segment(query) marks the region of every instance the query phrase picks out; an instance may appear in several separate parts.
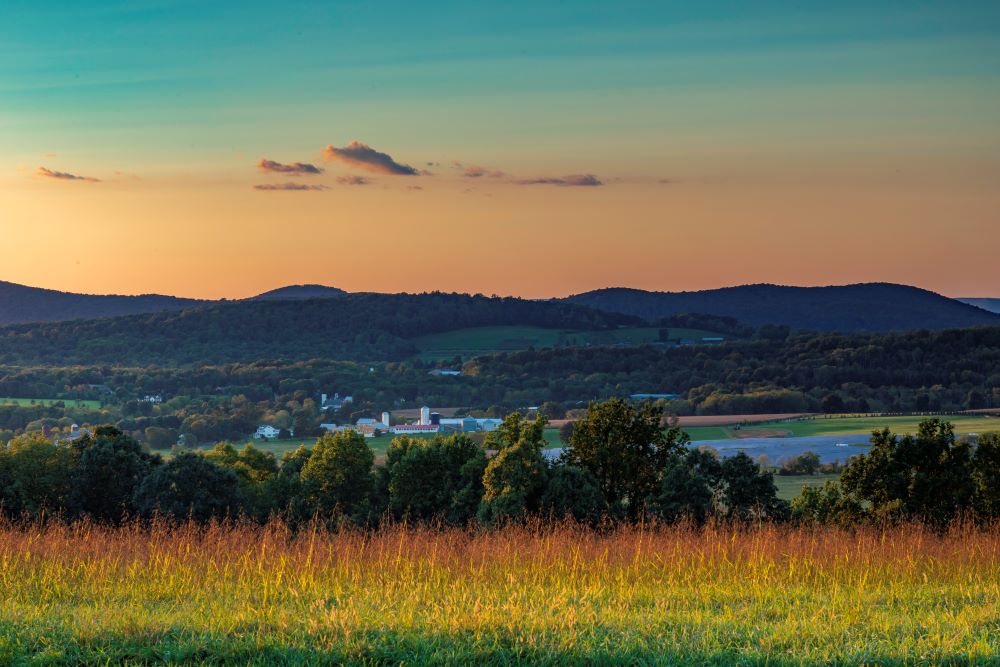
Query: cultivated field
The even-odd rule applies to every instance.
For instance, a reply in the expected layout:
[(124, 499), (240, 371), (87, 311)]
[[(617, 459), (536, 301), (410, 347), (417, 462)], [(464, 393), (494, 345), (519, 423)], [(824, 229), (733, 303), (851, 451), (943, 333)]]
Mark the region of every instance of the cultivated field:
[(45, 399), (6, 397), (0, 397), (0, 405), (10, 405), (29, 406), (33, 405), (44, 406), (49, 406), (56, 403), (63, 403), (68, 407), (78, 407), (92, 409), (99, 409), (101, 405), (100, 401), (95, 400), (77, 399), (53, 399), (49, 398)]
[(1000, 663), (1000, 530), (958, 529), (943, 537), (917, 527), (847, 532), (768, 527), (745, 531), (722, 527), (703, 530), (626, 528), (600, 534), (571, 527), (543, 530), (512, 528), (491, 532), (394, 528), (373, 534), (304, 532), (294, 537), (279, 527), (112, 529), (53, 525), (43, 528), (0, 527), (0, 663), (75, 664), (167, 663), (176, 664), (525, 664), (749, 664), (794, 665), (859, 664), (987, 665)]

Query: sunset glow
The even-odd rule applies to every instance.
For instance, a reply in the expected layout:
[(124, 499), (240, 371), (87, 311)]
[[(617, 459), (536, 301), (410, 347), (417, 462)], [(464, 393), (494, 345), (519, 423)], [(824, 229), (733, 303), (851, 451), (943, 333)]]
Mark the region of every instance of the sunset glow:
[(151, 1), (10, 3), (0, 24), (0, 235), (6, 250), (0, 280), (94, 293), (165, 293), (199, 297), (244, 297), (288, 283), (323, 283), (354, 291), (457, 291), (552, 297), (612, 285), (684, 291), (751, 282), (809, 285), (870, 281), (905, 282), (955, 296), (994, 296), (1000, 280), (1000, 123), (1000, 14), (995, 3), (773, 3), (725, 3), (725, 12), (695, 3), (576, 3), (539, 8), (536, 3), (507, 3), (487, 9), (476, 3), (288, 3)]

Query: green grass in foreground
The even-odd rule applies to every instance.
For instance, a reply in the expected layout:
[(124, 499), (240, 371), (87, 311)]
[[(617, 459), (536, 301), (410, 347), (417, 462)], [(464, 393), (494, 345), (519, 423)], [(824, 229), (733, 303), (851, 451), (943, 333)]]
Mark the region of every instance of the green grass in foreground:
[(599, 533), (568, 527), (534, 530), (514, 527), (491, 532), (394, 528), (372, 534), (304, 532), (295, 537), (279, 527), (112, 529), (51, 525), (45, 528), (0, 527), (0, 664), (421, 664), (900, 665), (994, 665), (1000, 663), (1000, 532), (960, 529), (942, 537), (915, 526), (851, 532), (770, 527), (744, 531), (721, 527), (703, 530), (631, 528)]
[(44, 399), (22, 398), (10, 397), (0, 397), (0, 405), (8, 405), (29, 406), (33, 405), (44, 406), (49, 406), (58, 403), (63, 403), (68, 407), (78, 407), (90, 409), (99, 409), (101, 405), (100, 401), (84, 399), (52, 399), (50, 398)]

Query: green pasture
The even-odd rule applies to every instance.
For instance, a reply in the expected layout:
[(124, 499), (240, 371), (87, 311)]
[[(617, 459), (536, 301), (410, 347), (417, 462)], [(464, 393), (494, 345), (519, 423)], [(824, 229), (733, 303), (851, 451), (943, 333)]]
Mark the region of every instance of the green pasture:
[(92, 409), (99, 409), (101, 405), (100, 401), (94, 400), (65, 398), (67, 399), (51, 398), (28, 398), (6, 397), (0, 397), (0, 405), (37, 406), (42, 406), (47, 407), (59, 403), (63, 403), (68, 407), (76, 407)]
[[(867, 433), (886, 428), (897, 434), (913, 434), (917, 432), (919, 423), (930, 417), (920, 415), (908, 416), (859, 416), (839, 417), (835, 416), (803, 418), (797, 420), (756, 424), (744, 428), (782, 430), (787, 431), (790, 437), (797, 437)], [(977, 415), (942, 415), (941, 419), (952, 423), (959, 434), (978, 433), (1000, 430), (1000, 418)]]
[(779, 498), (790, 501), (799, 495), (802, 489), (807, 486), (814, 487), (823, 486), (827, 481), (838, 480), (839, 474), (796, 475), (790, 475), (786, 476), (775, 474), (773, 477), (777, 490), (777, 494)]

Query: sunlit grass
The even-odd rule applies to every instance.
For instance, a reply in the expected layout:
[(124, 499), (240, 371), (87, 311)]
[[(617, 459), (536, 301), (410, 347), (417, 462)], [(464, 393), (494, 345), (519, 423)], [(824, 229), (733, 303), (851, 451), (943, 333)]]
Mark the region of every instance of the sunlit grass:
[(625, 528), (603, 533), (566, 526), (555, 529), (512, 528), (493, 532), (393, 528), (373, 533), (288, 532), (280, 526), (110, 528), (54, 526), (0, 529), (0, 662), (107, 663), (155, 661), (276, 664), (351, 661), (417, 664), (431, 662), (649, 663), (852, 664), (994, 664), (1000, 651), (1000, 530), (958, 529), (942, 537), (918, 527), (852, 532), (766, 527), (754, 530)]

